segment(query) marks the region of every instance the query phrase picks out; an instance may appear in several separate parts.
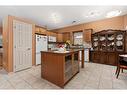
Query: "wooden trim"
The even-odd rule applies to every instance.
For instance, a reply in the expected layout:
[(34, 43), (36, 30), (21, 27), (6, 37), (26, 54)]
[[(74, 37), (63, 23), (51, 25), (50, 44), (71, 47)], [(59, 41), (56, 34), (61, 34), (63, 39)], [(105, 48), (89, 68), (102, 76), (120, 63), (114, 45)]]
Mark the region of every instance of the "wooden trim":
[(42, 28), (46, 30), (47, 30), (45, 27), (37, 25), (34, 26), (37, 27)]
[(46, 34), (35, 33), (35, 34), (47, 36)]

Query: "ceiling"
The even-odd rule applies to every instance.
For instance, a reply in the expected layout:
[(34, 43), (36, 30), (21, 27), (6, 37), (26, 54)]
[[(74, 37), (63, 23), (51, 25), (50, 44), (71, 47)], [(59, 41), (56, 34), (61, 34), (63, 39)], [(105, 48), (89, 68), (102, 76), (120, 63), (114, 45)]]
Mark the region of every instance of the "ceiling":
[[(102, 19), (103, 19), (107, 18), (105, 17), (107, 13), (108, 12), (116, 10), (119, 10), (123, 12), (119, 15), (123, 15), (127, 14), (127, 6), (0, 6), (0, 21), (2, 26), (2, 19), (8, 15), (11, 15), (27, 19), (31, 20), (36, 24), (42, 26), (46, 26), (49, 30), (51, 29), (55, 29), (72, 25), (81, 24), (81, 23), (85, 23)], [(94, 12), (99, 14), (98, 15), (92, 16), (89, 17), (90, 12)]]

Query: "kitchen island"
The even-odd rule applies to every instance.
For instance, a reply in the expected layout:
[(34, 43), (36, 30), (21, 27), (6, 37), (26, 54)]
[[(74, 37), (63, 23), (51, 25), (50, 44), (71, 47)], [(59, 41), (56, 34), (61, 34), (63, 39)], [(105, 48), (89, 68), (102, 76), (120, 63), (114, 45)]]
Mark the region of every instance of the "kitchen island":
[(64, 88), (65, 84), (71, 80), (77, 73), (79, 73), (80, 70), (79, 51), (82, 51), (82, 56), (81, 67), (84, 68), (84, 49), (71, 49), (71, 50), (63, 52), (55, 51), (41, 51), (41, 77), (53, 83), (62, 88)]

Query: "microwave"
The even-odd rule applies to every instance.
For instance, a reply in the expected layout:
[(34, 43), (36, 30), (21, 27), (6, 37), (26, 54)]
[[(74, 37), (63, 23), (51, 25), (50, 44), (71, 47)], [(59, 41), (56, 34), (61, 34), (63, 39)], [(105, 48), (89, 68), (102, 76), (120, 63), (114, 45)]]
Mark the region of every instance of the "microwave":
[(48, 36), (48, 41), (51, 42), (56, 42), (56, 37), (52, 36)]

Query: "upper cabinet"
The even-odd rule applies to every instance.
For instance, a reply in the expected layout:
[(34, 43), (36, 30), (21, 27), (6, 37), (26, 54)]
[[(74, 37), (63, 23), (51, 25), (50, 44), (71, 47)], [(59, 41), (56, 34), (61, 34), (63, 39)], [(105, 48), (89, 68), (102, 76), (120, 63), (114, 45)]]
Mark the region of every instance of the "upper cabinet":
[(83, 35), (84, 41), (90, 43), (91, 41), (91, 35), (93, 30), (91, 29), (85, 29), (83, 33)]
[(63, 42), (66, 42), (67, 40), (71, 40), (70, 33), (68, 32), (64, 33), (63, 34)]
[(62, 33), (58, 33), (57, 36), (57, 42), (63, 42), (63, 34)]
[(42, 34), (49, 36), (57, 37), (56, 36), (58, 35), (56, 33), (52, 32), (49, 31), (44, 28), (39, 26), (35, 26), (35, 33)]
[(57, 37), (57, 34), (53, 32), (47, 31), (46, 32), (47, 36), (50, 36)]
[(46, 29), (42, 27), (38, 26), (35, 26), (35, 33), (44, 34), (46, 34)]

